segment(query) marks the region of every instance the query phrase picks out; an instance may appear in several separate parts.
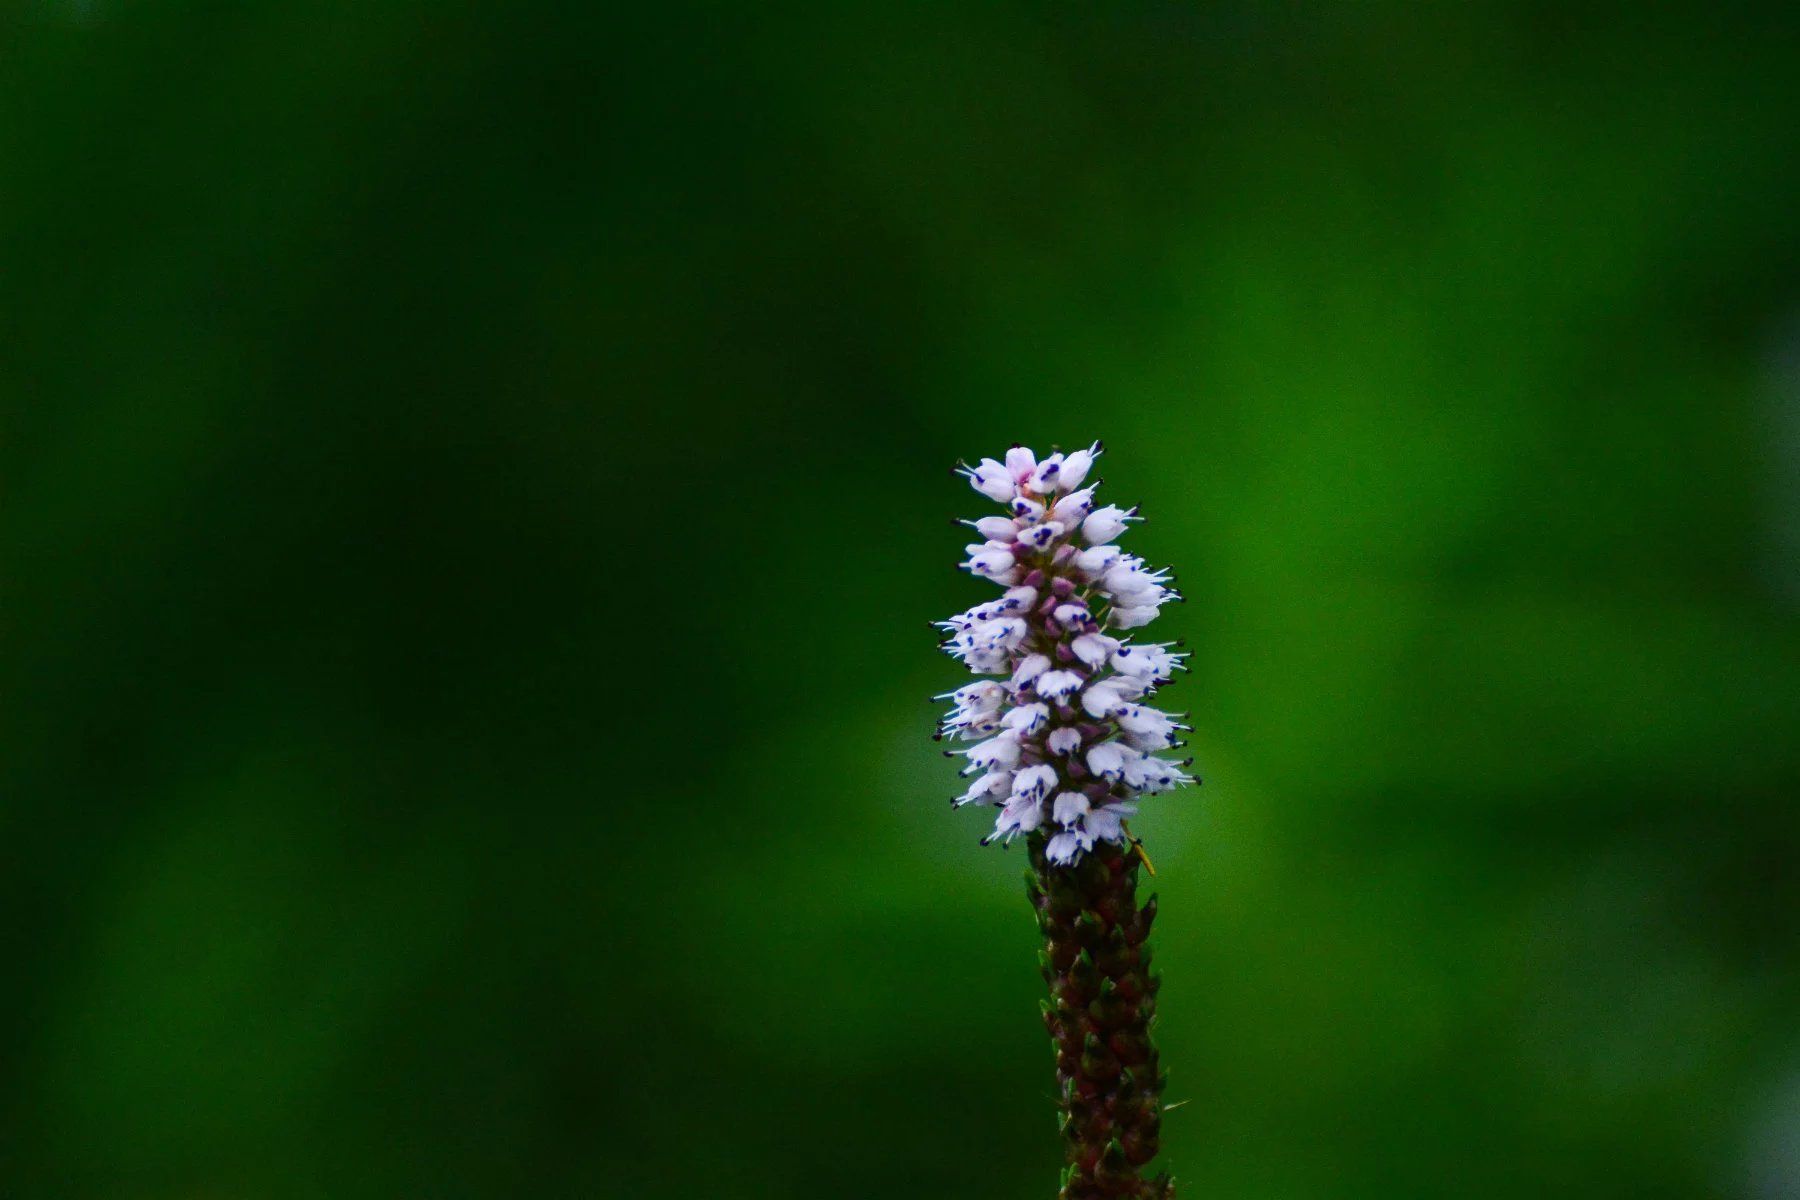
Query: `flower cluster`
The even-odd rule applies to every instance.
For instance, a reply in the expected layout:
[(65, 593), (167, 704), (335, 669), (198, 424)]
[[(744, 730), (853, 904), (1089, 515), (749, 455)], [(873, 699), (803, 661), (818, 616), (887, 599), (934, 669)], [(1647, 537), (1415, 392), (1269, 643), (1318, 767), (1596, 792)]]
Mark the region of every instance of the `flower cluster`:
[(1006, 513), (966, 522), (983, 540), (970, 545), (961, 567), (1004, 588), (1001, 596), (942, 622), (944, 649), (984, 679), (938, 697), (954, 705), (935, 736), (973, 743), (949, 754), (966, 757), (964, 776), (976, 778), (952, 803), (998, 806), (998, 818), (984, 843), (1038, 832), (1047, 839), (1046, 856), (1052, 864), (1070, 865), (1101, 841), (1125, 843), (1136, 796), (1194, 782), (1179, 763), (1160, 757), (1189, 726), (1143, 702), (1182, 665), (1168, 644), (1137, 644), (1120, 635), (1152, 621), (1163, 604), (1180, 598), (1167, 571), (1154, 571), (1113, 544), (1138, 512), (1094, 504), (1095, 484), (1082, 487), (1102, 446), (1038, 460), (1030, 449), (1015, 445), (1002, 460), (958, 467), (975, 490), (1004, 507)]

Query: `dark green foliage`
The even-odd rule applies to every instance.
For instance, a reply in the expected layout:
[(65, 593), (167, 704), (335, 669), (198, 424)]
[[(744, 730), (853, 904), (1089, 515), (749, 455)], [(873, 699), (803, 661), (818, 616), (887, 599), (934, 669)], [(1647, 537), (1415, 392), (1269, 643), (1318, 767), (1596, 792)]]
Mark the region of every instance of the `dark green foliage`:
[(1164, 620), (1197, 654), (1179, 691), (1209, 783), (1133, 820), (1174, 888), (1152, 939), (1170, 990), (1155, 1036), (1174, 1073), (1160, 1141), (1186, 1200), (1668, 1200), (1785, 1195), (1800, 998), (1800, 473), (1792, 465), (1800, 288), (1800, 6), (1516, 4), (648, 5), (29, 1), (1, 5), (0, 775), (7, 986), (0, 994), (0, 1189), (19, 1200), (1049, 1200), (1052, 1126), (1017, 871), (950, 811), (924, 697), (957, 682), (923, 623), (994, 593), (949, 566), (977, 500), (945, 467), (1005, 443), (1107, 439), (1106, 488), (1151, 514), (1133, 545), (1180, 568), (1192, 602)]
[(1138, 1173), (1158, 1154), (1165, 1081), (1152, 1037), (1160, 979), (1151, 973), (1147, 938), (1157, 909), (1154, 896), (1138, 908), (1136, 890), (1140, 860), (1134, 852), (1105, 844), (1072, 868), (1051, 866), (1044, 858), (1044, 839), (1032, 838), (1028, 889), (1046, 945), (1040, 959), (1051, 999), (1041, 1006), (1055, 1054), (1066, 1164), (1061, 1187), (1062, 1200), (1098, 1200), (1103, 1197), (1172, 1198), (1174, 1189), (1166, 1174), (1147, 1180)]

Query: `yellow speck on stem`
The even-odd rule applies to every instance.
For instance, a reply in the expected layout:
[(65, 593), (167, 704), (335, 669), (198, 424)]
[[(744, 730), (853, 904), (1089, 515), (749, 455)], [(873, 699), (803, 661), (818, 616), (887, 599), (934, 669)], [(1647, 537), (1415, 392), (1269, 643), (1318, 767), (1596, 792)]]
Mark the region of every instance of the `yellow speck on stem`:
[(1143, 846), (1142, 840), (1130, 835), (1129, 827), (1122, 822), (1121, 824), (1135, 851), (1152, 877), (1156, 875), (1155, 867)]

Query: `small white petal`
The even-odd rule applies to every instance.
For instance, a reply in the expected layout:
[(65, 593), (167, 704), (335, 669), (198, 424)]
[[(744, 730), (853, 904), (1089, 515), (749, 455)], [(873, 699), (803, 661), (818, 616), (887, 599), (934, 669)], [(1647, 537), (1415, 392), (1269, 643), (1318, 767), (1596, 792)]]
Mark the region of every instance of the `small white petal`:
[(1075, 568), (1091, 579), (1100, 579), (1110, 567), (1122, 557), (1122, 551), (1113, 546), (1099, 546), (1082, 550), (1075, 555), (1073, 561)]
[(958, 740), (975, 740), (988, 737), (998, 732), (1002, 726), (999, 715), (993, 712), (966, 714), (959, 712), (944, 720), (941, 727), (943, 732), (954, 735)]
[(1087, 633), (1076, 638), (1070, 644), (1071, 650), (1080, 661), (1092, 667), (1099, 667), (1111, 658), (1115, 660), (1118, 643), (1115, 639), (1096, 633)]
[(1089, 686), (1082, 694), (1082, 706), (1087, 713), (1097, 719), (1103, 719), (1124, 703), (1118, 692), (1110, 681)]
[(1177, 745), (1174, 733), (1164, 732), (1134, 733), (1127, 732), (1122, 735), (1122, 739), (1133, 748), (1144, 754), (1153, 754), (1159, 751), (1170, 749)]
[(1127, 769), (1123, 778), (1127, 785), (1139, 791), (1150, 793), (1163, 792), (1193, 782), (1193, 778), (1182, 770), (1181, 765), (1150, 755), (1145, 755)]
[(1051, 753), (1060, 756), (1068, 756), (1080, 747), (1082, 740), (1079, 730), (1071, 727), (1063, 727), (1052, 731), (1046, 740), (1046, 746)]
[(1184, 655), (1170, 654), (1165, 645), (1121, 645), (1112, 657), (1112, 665), (1120, 672), (1142, 678), (1167, 678)]
[(1016, 708), (1007, 713), (1002, 721), (1006, 728), (1013, 729), (1025, 737), (1035, 733), (1047, 724), (1049, 716), (1048, 707), (1042, 703), (1035, 703)]
[(1043, 816), (1041, 800), (1015, 797), (1006, 804), (996, 821), (994, 830), (987, 840), (1002, 837), (1009, 841), (1018, 834), (1031, 832), (1041, 824)]
[(971, 485), (978, 492), (999, 503), (1005, 503), (1012, 498), (1016, 491), (1014, 475), (1002, 464), (991, 459), (984, 459), (976, 468), (963, 468), (962, 472), (970, 479)]
[(1005, 454), (1005, 466), (1014, 481), (1022, 482), (1029, 478), (1036, 467), (1036, 460), (1032, 450), (1023, 446), (1014, 446)]
[(1115, 802), (1090, 811), (1084, 820), (1083, 827), (1091, 842), (1103, 840), (1123, 843), (1126, 839), (1122, 824), (1123, 820), (1136, 815), (1136, 806), (1126, 802)]
[(1014, 568), (1015, 560), (1011, 554), (1002, 550), (983, 550), (971, 555), (970, 559), (962, 565), (974, 574), (992, 578), (1008, 573)]
[(1111, 715), (1120, 727), (1128, 732), (1141, 733), (1164, 732), (1175, 728), (1174, 718), (1159, 710), (1138, 704), (1124, 704), (1117, 707)]
[(1079, 792), (1064, 791), (1056, 795), (1053, 806), (1053, 818), (1055, 822), (1066, 827), (1077, 823), (1088, 813), (1090, 806), (1087, 796)]
[(1127, 763), (1135, 760), (1138, 756), (1136, 752), (1116, 742), (1105, 742), (1090, 748), (1086, 755), (1086, 762), (1090, 770), (1099, 777), (1115, 781), (1121, 777)]
[(1121, 630), (1143, 627), (1153, 621), (1159, 613), (1156, 607), (1126, 608), (1114, 607), (1110, 614), (1110, 625)]
[(1020, 744), (1016, 734), (1008, 731), (970, 748), (966, 753), (972, 767), (988, 770), (995, 768), (1011, 768), (1017, 764), (1020, 753)]
[(1005, 692), (1001, 685), (993, 681), (984, 680), (966, 685), (951, 692), (933, 698), (938, 699), (948, 699), (960, 706), (966, 707), (977, 706), (983, 709), (997, 708), (1005, 699)]
[(998, 803), (1000, 798), (1010, 793), (1012, 775), (1008, 772), (996, 771), (982, 776), (973, 782), (967, 790), (953, 801), (958, 808), (970, 804), (991, 804)]
[(1061, 486), (1069, 489), (1078, 488), (1085, 479), (1094, 461), (1101, 452), (1100, 442), (1096, 442), (1088, 449), (1071, 453), (1065, 456), (1059, 475), (1058, 481)]
[(1029, 631), (1025, 621), (1016, 617), (990, 620), (974, 628), (969, 635), (976, 646), (986, 649), (1000, 648), (1013, 649), (1023, 642)]
[(1036, 600), (1038, 593), (1036, 589), (1026, 586), (1019, 586), (1008, 589), (1001, 597), (1001, 601), (1009, 607), (1009, 611), (1022, 611), (1028, 609)]
[(1137, 700), (1154, 691), (1156, 681), (1128, 675), (1117, 674), (1107, 677), (1106, 683), (1125, 700)]
[(1134, 514), (1110, 505), (1091, 513), (1082, 523), (1082, 535), (1092, 545), (1102, 545), (1112, 542), (1125, 530), (1127, 522)]
[(1082, 686), (1083, 680), (1079, 674), (1066, 670), (1053, 670), (1046, 672), (1037, 678), (1034, 685), (1039, 694), (1051, 698), (1060, 698), (1073, 693)]
[(1042, 799), (1058, 781), (1055, 769), (1041, 764), (1019, 770), (1013, 777), (1011, 785), (1011, 794), (1015, 797), (1029, 797), (1033, 799)]
[(1045, 516), (1045, 506), (1041, 503), (1023, 496), (1013, 498), (1009, 505), (1009, 509), (1018, 520), (1025, 523), (1037, 522)]
[(1100, 582), (1102, 588), (1117, 597), (1123, 597), (1142, 592), (1159, 590), (1166, 573), (1144, 571), (1135, 556), (1128, 556), (1110, 567)]
[(1059, 487), (1064, 458), (1061, 453), (1054, 453), (1036, 466), (1026, 484), (1029, 490), (1041, 494), (1051, 493)]
[(1074, 491), (1058, 498), (1048, 511), (1050, 516), (1071, 526), (1078, 524), (1087, 517), (1093, 509), (1094, 488), (1090, 487)]
[(1051, 661), (1046, 655), (1034, 654), (1026, 657), (1019, 662), (1011, 678), (1012, 685), (1016, 688), (1022, 687), (1030, 683), (1050, 669)]
[(987, 516), (974, 522), (974, 528), (984, 539), (1002, 543), (1009, 543), (1017, 533), (1018, 526), (1016, 521), (1007, 517)]

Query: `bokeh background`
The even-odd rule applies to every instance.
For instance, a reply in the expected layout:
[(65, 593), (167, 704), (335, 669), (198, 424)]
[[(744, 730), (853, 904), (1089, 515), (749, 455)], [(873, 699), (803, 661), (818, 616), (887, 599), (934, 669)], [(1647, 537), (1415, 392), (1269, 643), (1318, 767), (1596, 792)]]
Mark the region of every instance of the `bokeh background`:
[(1166, 1158), (1192, 1197), (1795, 1197), (1800, 1178), (1800, 18), (1730, 5), (1181, 4), (933, 6), (246, 5), (34, 0), (0, 16), (0, 657), (0, 883), (7, 975), (0, 1002), (0, 1193), (21, 1199), (1049, 1197), (1058, 1158), (1021, 855), (977, 848), (978, 814), (953, 813), (924, 698), (958, 682), (925, 624), (984, 594), (950, 566), (982, 501), (948, 474), (956, 457), (1105, 438), (1108, 493), (1151, 514), (1133, 548), (1178, 567), (1190, 599), (1158, 627), (1190, 641), (1203, 789), (1157, 801), (1141, 823), (1160, 870), (1164, 1054), (1173, 1072)]

